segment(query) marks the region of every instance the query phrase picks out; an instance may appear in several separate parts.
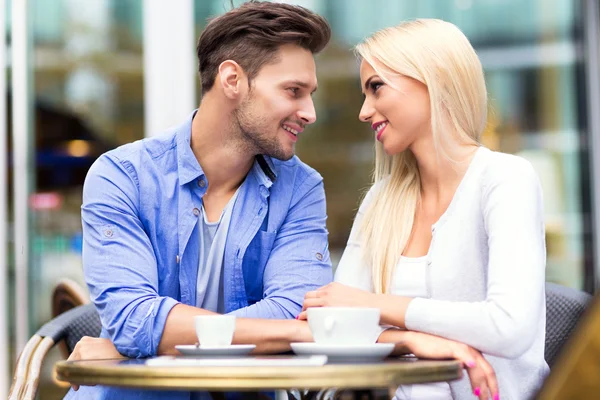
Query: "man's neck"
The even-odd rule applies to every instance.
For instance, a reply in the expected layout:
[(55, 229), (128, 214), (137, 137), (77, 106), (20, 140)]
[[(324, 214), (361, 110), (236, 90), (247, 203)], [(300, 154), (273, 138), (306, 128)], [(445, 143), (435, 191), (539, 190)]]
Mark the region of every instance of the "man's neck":
[(250, 153), (236, 136), (232, 122), (230, 113), (224, 113), (224, 105), (217, 104), (213, 101), (203, 101), (193, 119), (191, 137), (191, 148), (202, 169), (209, 183), (209, 192), (213, 195), (225, 194), (234, 191), (243, 181), (254, 163), (255, 155)]

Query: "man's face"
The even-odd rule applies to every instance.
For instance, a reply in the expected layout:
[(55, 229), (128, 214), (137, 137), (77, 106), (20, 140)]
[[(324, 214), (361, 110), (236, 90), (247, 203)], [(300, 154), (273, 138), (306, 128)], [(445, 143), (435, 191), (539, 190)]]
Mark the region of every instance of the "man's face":
[(285, 45), (280, 47), (278, 61), (263, 66), (256, 77), (252, 80), (251, 89), (246, 97), (234, 111), (234, 116), (242, 135), (242, 139), (250, 146), (250, 150), (282, 160), (287, 160), (293, 157), (295, 144), (306, 126), (315, 122), (316, 116), (312, 96), (317, 87), (316, 69), (313, 56), (310, 51), (295, 45)]

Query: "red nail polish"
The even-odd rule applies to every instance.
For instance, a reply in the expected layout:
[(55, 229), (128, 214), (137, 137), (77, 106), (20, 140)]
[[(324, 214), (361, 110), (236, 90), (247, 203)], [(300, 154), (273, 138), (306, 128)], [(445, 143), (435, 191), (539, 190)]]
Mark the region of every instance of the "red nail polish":
[(474, 395), (476, 396), (480, 396), (481, 392), (480, 388), (478, 387), (477, 386), (474, 390)]

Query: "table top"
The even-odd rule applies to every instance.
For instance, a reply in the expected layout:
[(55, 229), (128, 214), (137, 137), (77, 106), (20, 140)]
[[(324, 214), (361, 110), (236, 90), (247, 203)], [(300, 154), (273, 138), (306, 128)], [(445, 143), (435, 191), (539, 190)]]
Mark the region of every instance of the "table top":
[(146, 365), (145, 359), (117, 359), (70, 361), (59, 361), (55, 366), (57, 378), (62, 381), (83, 385), (103, 385), (155, 389), (222, 390), (288, 389), (293, 388), (316, 389), (331, 387), (346, 389), (390, 388), (403, 384), (412, 384), (455, 380), (462, 376), (462, 364), (455, 360), (440, 361), (434, 360), (420, 360), (413, 358), (401, 357), (387, 359), (381, 362), (369, 364), (328, 364), (321, 366), (276, 366), (245, 367), (233, 366), (206, 367), (188, 366), (162, 366)]

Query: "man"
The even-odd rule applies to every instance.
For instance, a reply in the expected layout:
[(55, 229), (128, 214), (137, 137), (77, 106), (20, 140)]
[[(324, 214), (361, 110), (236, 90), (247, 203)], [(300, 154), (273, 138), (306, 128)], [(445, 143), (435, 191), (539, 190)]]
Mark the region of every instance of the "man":
[[(255, 343), (262, 352), (285, 350), (291, 340), (308, 340), (305, 324), (293, 319), (300, 313), (305, 293), (329, 283), (332, 277), (327, 241), (325, 198), (321, 176), (294, 156), (294, 146), (306, 127), (317, 120), (311, 95), (317, 89), (314, 55), (323, 49), (330, 39), (330, 25), (321, 17), (299, 6), (251, 1), (212, 20), (201, 35), (197, 47), (203, 95), (199, 108), (180, 126), (159, 137), (135, 142), (106, 153), (90, 169), (84, 187), (82, 213), (84, 243), (83, 261), (86, 280), (103, 324), (102, 338), (110, 339), (118, 352), (127, 357), (143, 357), (176, 353), (175, 345), (196, 343), (193, 316), (212, 313), (230, 313), (239, 317), (234, 338), (235, 343)], [(143, 393), (114, 388), (85, 387), (66, 396), (85, 398), (190, 398), (189, 392)], [(75, 357), (88, 358), (80, 346)]]

